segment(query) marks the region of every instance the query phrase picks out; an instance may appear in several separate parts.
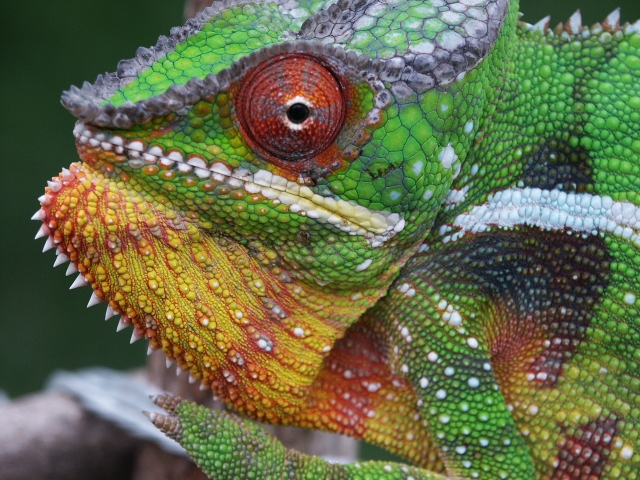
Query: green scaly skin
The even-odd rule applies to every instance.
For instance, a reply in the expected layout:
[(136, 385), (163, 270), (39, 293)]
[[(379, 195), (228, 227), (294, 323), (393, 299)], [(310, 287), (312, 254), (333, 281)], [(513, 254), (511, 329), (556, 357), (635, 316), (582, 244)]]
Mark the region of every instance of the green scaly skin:
[[(104, 300), (156, 348), (160, 348), (234, 408), (251, 418), (348, 434), (385, 447), (417, 466), (376, 462), (336, 465), (286, 449), (244, 416), (207, 410), (170, 395), (154, 399), (168, 414), (149, 414), (153, 423), (179, 442), (210, 478), (451, 479), (640, 479), (640, 23), (620, 26), (616, 11), (601, 25), (584, 28), (578, 14), (552, 32), (544, 20), (536, 27), (518, 22), (518, 2), (479, 0), (450, 4), (434, 1), (291, 1), (276, 3), (225, 1), (210, 9), (153, 51), (142, 51), (136, 60), (122, 63), (116, 75), (64, 94), (63, 104), (81, 119), (75, 131), (81, 160), (50, 183), (36, 218), (45, 222), (42, 231), (93, 287), (96, 300)], [(302, 103), (320, 116), (322, 88), (310, 80), (309, 62), (328, 74), (335, 132), (312, 130), (323, 120), (286, 120), (291, 104)], [(261, 123), (250, 102), (276, 91), (264, 108), (284, 123), (284, 130)], [(289, 140), (299, 126), (312, 134), (308, 143)], [(271, 66), (292, 64), (279, 81)], [(297, 96), (283, 107), (278, 102), (293, 91)]]

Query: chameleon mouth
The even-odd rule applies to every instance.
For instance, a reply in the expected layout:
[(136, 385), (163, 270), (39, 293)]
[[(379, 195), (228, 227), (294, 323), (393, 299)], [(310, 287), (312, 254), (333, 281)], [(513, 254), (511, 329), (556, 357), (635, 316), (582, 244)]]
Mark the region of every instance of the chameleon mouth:
[(209, 179), (218, 184), (223, 183), (234, 189), (243, 189), (250, 194), (259, 194), (276, 204), (282, 203), (289, 206), (289, 211), (296, 214), (324, 221), (351, 235), (360, 235), (366, 237), (373, 247), (378, 247), (404, 229), (405, 221), (399, 214), (371, 210), (354, 202), (322, 196), (315, 193), (307, 186), (296, 183), (263, 169), (253, 172), (246, 168), (232, 168), (219, 160), (210, 165), (200, 155), (191, 155), (187, 158), (177, 150), (166, 151), (158, 145), (150, 146), (140, 139), (128, 140), (121, 136), (78, 121), (73, 131), (79, 147), (98, 149), (104, 152), (113, 152), (115, 163), (125, 165), (137, 170), (152, 166), (156, 166), (166, 169), (172, 168), (183, 174), (193, 174), (202, 180)]

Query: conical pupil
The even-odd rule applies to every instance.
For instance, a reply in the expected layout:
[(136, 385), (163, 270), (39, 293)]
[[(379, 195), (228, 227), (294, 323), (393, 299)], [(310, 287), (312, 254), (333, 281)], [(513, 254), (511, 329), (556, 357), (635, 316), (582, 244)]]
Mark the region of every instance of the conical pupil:
[(295, 124), (300, 124), (304, 122), (308, 117), (309, 119), (310, 112), (309, 108), (305, 105), (301, 103), (296, 103), (291, 105), (287, 111), (287, 116), (290, 121)]

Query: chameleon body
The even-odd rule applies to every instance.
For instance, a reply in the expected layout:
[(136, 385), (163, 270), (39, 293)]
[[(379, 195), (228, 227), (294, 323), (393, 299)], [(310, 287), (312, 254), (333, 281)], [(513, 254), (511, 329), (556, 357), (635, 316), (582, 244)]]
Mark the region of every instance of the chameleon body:
[[(242, 415), (214, 412), (170, 396), (155, 398), (168, 415), (150, 414), (152, 422), (183, 445), (210, 478), (459, 479), (637, 479), (640, 472), (640, 23), (621, 25), (617, 11), (592, 28), (583, 27), (578, 13), (552, 31), (546, 19), (534, 26), (518, 22), (518, 1), (495, 0), (431, 1), (341, 0), (337, 2), (224, 0), (211, 7), (97, 81), (64, 93), (62, 103), (79, 119), (75, 133), (80, 160), (51, 181), (34, 218), (43, 222), (39, 235), (80, 273), (75, 285), (90, 284), (94, 292), (90, 304), (108, 301), (108, 315), (121, 314), (120, 327), (134, 325), (133, 339), (144, 337)], [(334, 465), (286, 449), (247, 418), (343, 433), (377, 444), (409, 460), (414, 466), (380, 462)]]

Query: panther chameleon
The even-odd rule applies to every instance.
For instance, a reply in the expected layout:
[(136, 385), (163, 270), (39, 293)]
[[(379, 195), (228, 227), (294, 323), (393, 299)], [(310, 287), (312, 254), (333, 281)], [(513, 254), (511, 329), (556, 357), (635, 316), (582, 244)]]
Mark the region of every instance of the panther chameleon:
[[(534, 26), (519, 21), (517, 0), (221, 0), (108, 74), (63, 93), (62, 104), (78, 119), (74, 132), (80, 159), (50, 181), (34, 219), (43, 222), (38, 234), (78, 276), (73, 286), (91, 285), (91, 305), (108, 301), (107, 317), (121, 314), (119, 329), (133, 325), (133, 340), (144, 338), (238, 413), (211, 411), (167, 394), (154, 399), (168, 414), (147, 414), (156, 426), (180, 443), (210, 478), (453, 479), (640, 479), (640, 22), (621, 25), (618, 9), (593, 27), (583, 27), (579, 12), (552, 30), (547, 17)], [(340, 465), (287, 449), (250, 420), (344, 433), (385, 448), (412, 463), (368, 462)]]

